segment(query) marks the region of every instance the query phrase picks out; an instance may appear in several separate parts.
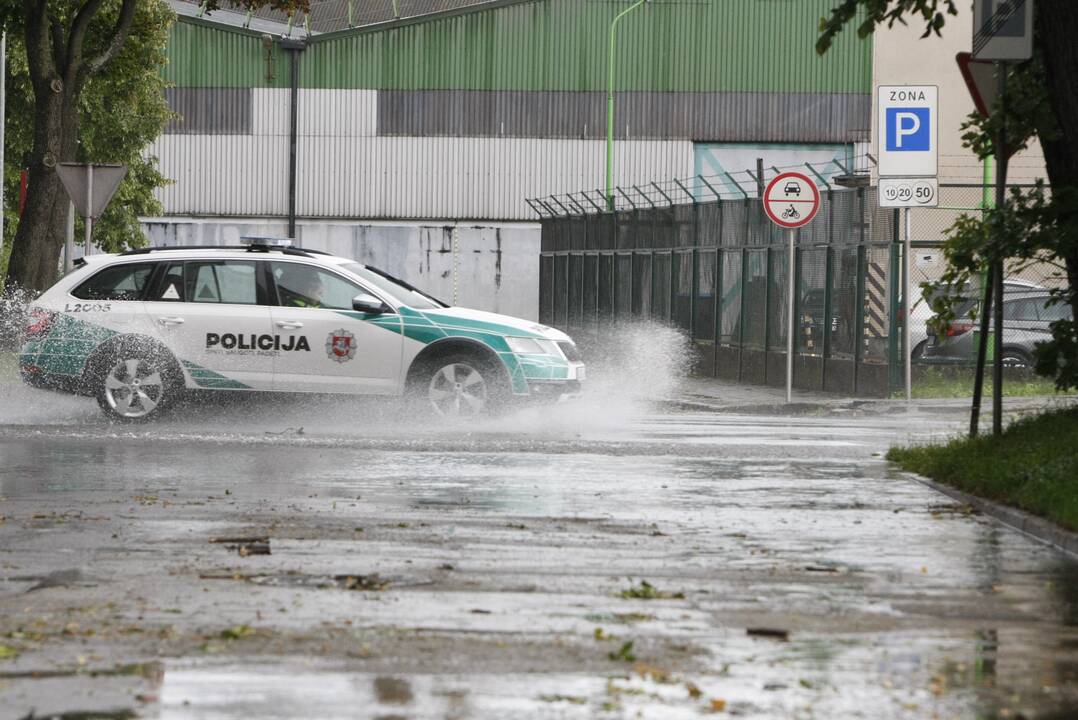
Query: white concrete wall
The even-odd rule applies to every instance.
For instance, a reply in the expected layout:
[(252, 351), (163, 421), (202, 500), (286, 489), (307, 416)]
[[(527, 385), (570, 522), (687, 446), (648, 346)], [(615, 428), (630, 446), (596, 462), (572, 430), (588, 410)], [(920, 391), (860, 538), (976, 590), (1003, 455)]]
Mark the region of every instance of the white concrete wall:
[[(908, 26), (897, 24), (891, 28), (879, 27), (874, 35), (873, 85), (938, 85), (940, 110), (939, 144), (940, 148), (938, 176), (941, 183), (981, 183), (983, 176), (982, 164), (970, 151), (962, 147), (960, 126), (975, 108), (955, 59), (957, 53), (970, 51), (972, 40), (972, 2), (957, 2), (958, 16), (948, 16), (940, 38), (934, 35), (921, 39), (925, 24), (914, 18), (908, 19)], [(1007, 182), (1026, 183), (1045, 176), (1043, 155), (1039, 142), (1011, 159)], [(877, 113), (873, 111), (872, 152), (877, 158)], [(845, 32), (853, 32), (855, 28), (849, 27)]]
[[(302, 220), (297, 223), (296, 245), (355, 259), (360, 262), (376, 266), (421, 288), (448, 303), (534, 320), (538, 320), (540, 225), (533, 223), (437, 224), (382, 222), (343, 222)], [(170, 217), (143, 219), (143, 229), (152, 245), (237, 245), (243, 235), (287, 237), (287, 224), (277, 219)]]

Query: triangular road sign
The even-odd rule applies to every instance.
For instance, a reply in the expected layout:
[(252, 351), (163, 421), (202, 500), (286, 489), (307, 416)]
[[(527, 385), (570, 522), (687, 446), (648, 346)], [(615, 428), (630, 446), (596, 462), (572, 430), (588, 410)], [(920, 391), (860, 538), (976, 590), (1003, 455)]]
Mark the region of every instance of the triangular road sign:
[[(55, 169), (81, 217), (97, 218), (101, 215), (127, 172), (127, 167), (123, 165), (106, 164), (60, 163)], [(88, 205), (87, 190), (92, 174), (92, 196)]]
[(989, 117), (992, 106), (998, 95), (998, 85), (994, 62), (979, 60), (974, 59), (971, 53), (962, 52), (957, 54), (956, 58), (959, 68), (971, 95), (977, 111), (984, 117)]

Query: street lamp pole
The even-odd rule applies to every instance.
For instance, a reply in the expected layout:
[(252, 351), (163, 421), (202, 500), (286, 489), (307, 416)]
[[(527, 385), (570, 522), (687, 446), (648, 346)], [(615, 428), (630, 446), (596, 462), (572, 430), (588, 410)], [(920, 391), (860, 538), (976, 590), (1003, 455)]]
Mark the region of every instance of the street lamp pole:
[(613, 159), (614, 112), (615, 44), (616, 27), (620, 20), (646, 2), (648, 0), (637, 0), (634, 4), (619, 13), (613, 20), (610, 27), (608, 74), (607, 123), (606, 154), (606, 192), (608, 209), (612, 212), (614, 208)]

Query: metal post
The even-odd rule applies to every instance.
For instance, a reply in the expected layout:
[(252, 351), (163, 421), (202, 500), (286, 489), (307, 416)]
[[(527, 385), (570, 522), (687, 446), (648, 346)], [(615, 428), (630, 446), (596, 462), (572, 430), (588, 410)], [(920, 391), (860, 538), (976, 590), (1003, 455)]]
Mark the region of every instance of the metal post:
[[(994, 313), (994, 362), (993, 413), (993, 435), (998, 437), (1002, 431), (1002, 411), (1003, 371), (1002, 353), (1004, 328), (1003, 323), (1003, 267), (1004, 261), (1002, 246), (1003, 221), (1001, 217), (993, 234), (997, 244), (994, 273), (994, 290), (995, 294)], [(1008, 64), (1001, 61), (997, 66), (1001, 121), (996, 150), (997, 159), (996, 170), (996, 214), (1003, 213), (1005, 205), (1006, 180), (1009, 159), (1007, 150), (1006, 119), (1007, 104), (1006, 99)]]
[[(983, 392), (983, 383), (991, 314), (995, 314), (993, 413), (993, 435), (999, 435), (1002, 430), (1002, 344), (1003, 257), (993, 257), (985, 282), (981, 322), (981, 334), (978, 345), (970, 424), (970, 437), (977, 437)], [(1001, 122), (999, 136), (994, 139), (994, 153), (996, 160), (996, 186), (995, 201), (997, 213), (1002, 211), (1005, 201), (1005, 187), (1008, 159), (1006, 148), (1006, 133), (1005, 122)], [(1007, 63), (1001, 62), (996, 64), (1001, 117), (1005, 118), (1006, 106), (1006, 85)], [(992, 235), (997, 239), (1002, 227), (1000, 222)], [(991, 255), (998, 256), (1002, 249), (997, 247)]]
[(74, 203), (69, 201), (65, 238), (65, 273), (70, 272), (74, 266), (74, 228), (75, 208)]
[(608, 207), (610, 211), (614, 211), (613, 160), (614, 110), (615, 46), (616, 28), (618, 23), (622, 18), (642, 5), (647, 0), (639, 0), (624, 10), (615, 17), (611, 24), (609, 34), (608, 84), (607, 115), (606, 162), (606, 186)]
[(4, 150), (6, 139), (5, 133), (6, 117), (6, 32), (0, 35), (0, 258), (3, 254), (4, 240), (4, 185), (3, 181), (4, 173)]
[(84, 255), (93, 255), (92, 236), (92, 231), (93, 219), (91, 215), (93, 206), (93, 164), (87, 163), (86, 205), (87, 215), (84, 219)]
[(288, 237), (294, 239), (296, 235), (296, 206), (297, 160), (298, 126), (298, 75), (299, 53), (304, 47), (302, 42), (284, 40), (281, 46), (288, 51), (290, 62), (290, 119), (289, 142), (288, 195)]
[(906, 207), (904, 211), (904, 241), (902, 267), (902, 274), (904, 306), (903, 339), (902, 345), (904, 357), (905, 383), (905, 391), (907, 403), (912, 401), (912, 388), (911, 329), (911, 315), (913, 303), (910, 262), (912, 242), (911, 237), (911, 227), (910, 208)]
[(795, 261), (795, 245), (797, 229), (787, 229), (788, 251), (788, 305), (787, 310), (788, 316), (787, 331), (786, 398), (787, 403), (792, 403), (793, 363), (794, 337), (795, 291), (796, 282)]
[(983, 390), (983, 382), (988, 339), (989, 321), (993, 296), (994, 272), (987, 272), (984, 284), (984, 292), (982, 304), (982, 314), (980, 320), (980, 336), (978, 344), (971, 413), (970, 428), (970, 438), (977, 437), (979, 430), (979, 422)]

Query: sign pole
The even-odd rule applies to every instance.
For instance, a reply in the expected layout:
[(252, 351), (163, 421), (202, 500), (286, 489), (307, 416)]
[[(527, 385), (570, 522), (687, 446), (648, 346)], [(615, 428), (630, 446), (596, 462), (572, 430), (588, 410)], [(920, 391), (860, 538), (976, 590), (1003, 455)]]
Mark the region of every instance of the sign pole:
[(797, 283), (796, 243), (798, 229), (810, 223), (819, 211), (821, 200), (819, 191), (814, 181), (804, 174), (797, 172), (783, 172), (772, 179), (762, 194), (764, 212), (774, 224), (784, 229), (788, 250), (786, 373), (786, 402), (792, 404), (793, 374), (796, 328), (798, 324), (795, 316)]
[[(92, 227), (93, 221), (91, 212), (84, 217), (85, 228), (84, 243), (84, 254), (88, 255), (92, 254)], [(87, 164), (86, 203), (87, 208), (91, 208), (93, 204), (93, 165)]]
[[(1002, 248), (1003, 222), (1000, 218), (995, 234), (999, 246), (995, 252), (994, 279), (994, 326), (993, 419), (993, 435), (998, 437), (1002, 431), (1002, 397), (1003, 375), (1002, 345), (1004, 327), (1003, 322), (1004, 280)], [(998, 69), (998, 84), (1001, 121), (997, 143), (996, 184), (996, 213), (1002, 213), (1006, 202), (1006, 181), (1009, 157), (1006, 144), (1006, 96), (1008, 65), (1007, 61), (1000, 61)]]
[(788, 229), (786, 233), (788, 242), (788, 303), (787, 312), (788, 316), (787, 331), (786, 386), (786, 400), (788, 404), (792, 402), (793, 370), (795, 314), (796, 269), (795, 256), (796, 252), (795, 245), (797, 229)]
[(73, 202), (69, 202), (65, 236), (65, 273), (71, 272), (74, 266), (74, 228), (75, 208)]
[(904, 306), (903, 340), (905, 379), (905, 391), (907, 403), (912, 401), (912, 363), (911, 340), (911, 312), (914, 305), (913, 301), (911, 275), (911, 257), (912, 249), (910, 208), (906, 207), (904, 211), (904, 247), (902, 269)]

